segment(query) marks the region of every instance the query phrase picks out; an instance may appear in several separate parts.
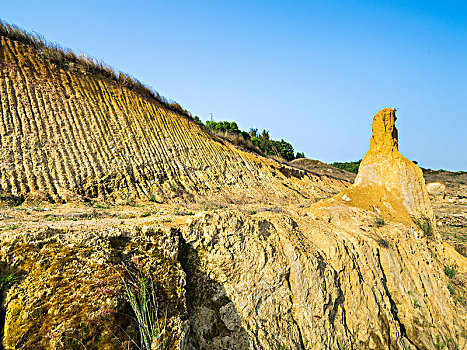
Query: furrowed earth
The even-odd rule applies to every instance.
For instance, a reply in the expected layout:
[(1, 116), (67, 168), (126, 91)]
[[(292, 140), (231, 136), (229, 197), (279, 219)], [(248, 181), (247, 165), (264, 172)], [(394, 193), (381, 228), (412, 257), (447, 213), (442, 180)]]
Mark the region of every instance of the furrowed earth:
[(242, 150), (205, 129), (186, 115), (99, 74), (93, 74), (72, 63), (64, 66), (46, 57), (40, 49), (7, 35), (0, 35), (0, 202), (0, 288), (1, 294), (0, 333), (3, 349), (142, 349), (138, 321), (126, 291), (139, 276), (153, 283), (157, 317), (152, 349), (463, 349), (466, 345), (466, 255), (467, 190), (465, 173), (424, 171), (399, 153), (395, 110), (387, 107), (373, 116), (373, 137), (357, 176), (308, 158), (287, 163)]

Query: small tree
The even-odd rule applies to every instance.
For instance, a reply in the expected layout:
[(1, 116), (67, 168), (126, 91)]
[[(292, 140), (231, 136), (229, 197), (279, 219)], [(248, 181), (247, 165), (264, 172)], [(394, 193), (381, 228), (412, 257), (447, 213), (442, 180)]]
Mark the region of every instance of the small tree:
[(204, 125), (200, 118), (199, 117), (195, 115), (193, 118), (193, 119), (196, 123), (200, 125)]
[(305, 158), (305, 154), (302, 152), (297, 152), (295, 158), (297, 159), (301, 158)]
[(251, 138), (255, 137), (256, 139), (258, 136), (258, 129), (256, 128), (250, 128), (249, 133), (249, 134), (251, 137)]

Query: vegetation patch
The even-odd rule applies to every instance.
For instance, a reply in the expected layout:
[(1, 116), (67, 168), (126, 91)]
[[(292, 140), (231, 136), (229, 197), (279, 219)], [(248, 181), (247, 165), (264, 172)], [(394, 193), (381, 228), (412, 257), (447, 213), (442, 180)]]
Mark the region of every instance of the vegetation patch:
[(429, 219), (421, 219), (417, 221), (416, 222), (417, 226), (421, 229), (426, 237), (431, 238), (433, 237), (433, 228)]
[(357, 161), (345, 162), (335, 162), (328, 165), (330, 165), (337, 168), (351, 172), (357, 174), (358, 172), (359, 167), (362, 160), (363, 159), (361, 159)]
[[(247, 149), (267, 155), (279, 157), (288, 161), (298, 158), (304, 158), (306, 155), (302, 152), (298, 152), (295, 156), (293, 146), (288, 142), (282, 139), (280, 140), (276, 140), (270, 139), (269, 132), (270, 131), (264, 130), (259, 134), (258, 129), (251, 128), (249, 132), (240, 130), (236, 122), (220, 121), (219, 122), (208, 120), (205, 125), (206, 129), (217, 135), (227, 139), (237, 145), (242, 146)], [(204, 125), (198, 116), (193, 117), (197, 123), (201, 125)]]
[(20, 227), (19, 226), (18, 224), (7, 224), (9, 225), (4, 225), (1, 229), (5, 231), (11, 230), (15, 230)]
[(447, 277), (448, 276), (450, 278), (454, 278), (455, 274), (456, 276), (457, 270), (453, 267), (451, 267), (446, 265), (444, 268), (444, 271)]
[(184, 216), (192, 216), (196, 214), (192, 211), (185, 212), (183, 211), (177, 211), (173, 214), (175, 215)]
[[(4, 193), (0, 194), (0, 203), (2, 206), (13, 207), (21, 205), (24, 201), (24, 198), (21, 196), (16, 196), (12, 194), (7, 193)], [(1, 24), (1, 20), (0, 22)]]
[(379, 238), (377, 241), (380, 246), (384, 248), (389, 248), (390, 246), (390, 245), (389, 241), (383, 238)]
[(2, 292), (4, 288), (5, 289), (11, 286), (19, 277), (12, 273), (9, 274), (5, 276), (1, 277), (0, 278), (0, 292)]
[(156, 284), (150, 275), (146, 275), (141, 269), (138, 261), (135, 257), (133, 269), (127, 268), (125, 273), (126, 277), (123, 278), (124, 294), (126, 301), (130, 304), (137, 327), (139, 342), (134, 339), (130, 340), (139, 350), (164, 350), (167, 346), (167, 310), (164, 316), (160, 315), (157, 299)]
[(381, 227), (385, 225), (385, 222), (383, 217), (375, 217), (374, 221), (374, 225), (377, 227)]
[(148, 200), (151, 202), (157, 202), (156, 196), (152, 193), (150, 193), (148, 197)]

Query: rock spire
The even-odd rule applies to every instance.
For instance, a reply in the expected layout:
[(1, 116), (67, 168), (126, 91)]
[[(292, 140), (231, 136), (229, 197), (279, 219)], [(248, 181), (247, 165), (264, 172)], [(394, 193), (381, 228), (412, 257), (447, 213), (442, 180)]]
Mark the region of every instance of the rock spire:
[(419, 220), (428, 220), (431, 224), (433, 220), (433, 213), (427, 192), (425, 188), (425, 183), (421, 169), (411, 161), (401, 155), (398, 150), (398, 132), (395, 125), (396, 117), (396, 109), (386, 108), (376, 114), (373, 119), (372, 128), (373, 134), (371, 138), (369, 150), (363, 159), (354, 185), (337, 196), (350, 204), (366, 208), (392, 217), (397, 220), (407, 221), (412, 219)]

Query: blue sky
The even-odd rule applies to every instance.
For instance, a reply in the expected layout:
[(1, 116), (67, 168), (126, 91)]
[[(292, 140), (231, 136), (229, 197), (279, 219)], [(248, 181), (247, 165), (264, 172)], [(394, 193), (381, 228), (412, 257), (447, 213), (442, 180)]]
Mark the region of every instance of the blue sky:
[(213, 114), (215, 120), (234, 120), (246, 131), (251, 127), (268, 130), (274, 139), (284, 138), (309, 157), (327, 162), (361, 159), (369, 148), (372, 116), (384, 107), (397, 107), (400, 152), (424, 167), (436, 169), (467, 170), (467, 1), (241, 1), (91, 1), (83, 0), (78, 2), (58, 1), (1, 0), (0, 5), (0, 18), (30, 31), (41, 33), (49, 40), (100, 59), (112, 66), (130, 74), (205, 120)]

